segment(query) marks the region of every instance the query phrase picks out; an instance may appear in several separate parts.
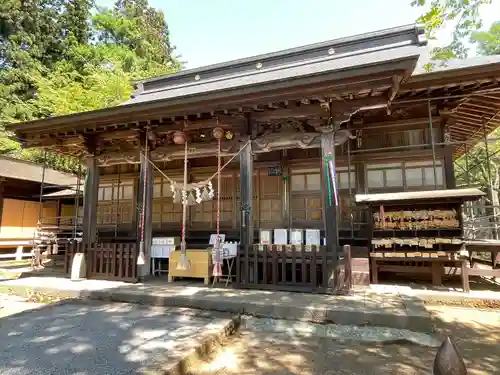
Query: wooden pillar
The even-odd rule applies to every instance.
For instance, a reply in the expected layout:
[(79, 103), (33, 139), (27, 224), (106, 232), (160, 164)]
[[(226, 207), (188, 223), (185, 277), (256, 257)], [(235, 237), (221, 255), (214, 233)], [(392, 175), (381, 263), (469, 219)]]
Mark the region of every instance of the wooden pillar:
[(356, 194), (366, 194), (368, 191), (366, 181), (366, 167), (365, 163), (361, 162), (357, 163), (355, 163), (355, 168)]
[[(142, 239), (142, 207), (144, 201), (144, 243), (145, 265), (138, 265), (138, 274), (140, 278), (149, 274), (151, 269), (150, 264), (150, 251), (152, 244), (152, 214), (153, 192), (154, 184), (152, 167), (141, 152), (140, 159), (140, 175), (137, 199), (138, 205), (141, 209), (138, 210), (137, 223), (138, 242), (140, 243)], [(145, 194), (145, 198), (143, 201), (143, 194)]]
[(253, 159), (251, 143), (247, 143), (241, 151), (240, 156), (240, 232), (240, 245), (237, 262), (237, 284), (245, 284), (250, 281), (249, 277), (254, 274), (250, 271), (249, 262), (249, 255), (252, 254), (252, 248), (254, 241), (254, 231), (252, 210), (253, 196)]
[(83, 227), (83, 242), (86, 244), (90, 244), (95, 242), (97, 238), (96, 221), (97, 223), (97, 209), (99, 185), (99, 168), (95, 157), (90, 157), (85, 159), (85, 163), (87, 170), (84, 188), (84, 204)]
[(455, 189), (456, 187), (456, 183), (454, 167), (453, 154), (453, 150), (452, 146), (445, 146), (444, 155), (444, 164), (445, 184), (445, 188), (448, 189)]
[(449, 131), (446, 125), (446, 119), (442, 117), (441, 124), (441, 139), (447, 144), (443, 146), (444, 156), (444, 163), (443, 163), (445, 183), (445, 189), (452, 189), (456, 188), (456, 181), (454, 167), (453, 153), (454, 149), (453, 145), (448, 144), (451, 140), (449, 135)]
[[(338, 245), (338, 227), (337, 223), (338, 209), (335, 199), (332, 184), (329, 192), (327, 181), (332, 180), (328, 174), (328, 170), (325, 166), (325, 158), (332, 157), (333, 159), (333, 164), (335, 165), (334, 132), (326, 132), (321, 135), (321, 157), (323, 179), (324, 185), (322, 190), (323, 194), (323, 216), (326, 241), (327, 262), (331, 263), (327, 265), (328, 273), (323, 273), (323, 286), (327, 286), (330, 284), (335, 290), (337, 282)], [(334, 276), (333, 285), (331, 285), (330, 278), (332, 271)]]
[(2, 219), (3, 215), (4, 199), (4, 186), (5, 180), (4, 178), (0, 178), (0, 229), (1, 231)]

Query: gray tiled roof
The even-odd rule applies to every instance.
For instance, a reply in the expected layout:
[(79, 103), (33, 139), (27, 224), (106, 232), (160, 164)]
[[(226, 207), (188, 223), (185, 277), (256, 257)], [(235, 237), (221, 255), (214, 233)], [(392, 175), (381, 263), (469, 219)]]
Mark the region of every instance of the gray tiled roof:
[[(0, 156), (0, 177), (3, 177), (36, 182), (42, 182), (42, 171), (43, 167), (41, 165), (8, 157)], [(50, 168), (45, 169), (44, 183), (54, 185), (58, 185), (62, 186), (69, 185), (76, 185), (77, 180), (76, 176), (68, 173), (60, 172)]]
[(394, 62), (412, 58), (417, 59), (425, 42), (422, 38), (422, 30), (413, 25), (314, 44), (306, 46), (200, 68), (183, 71), (169, 76), (158, 77), (140, 82), (133, 98), (121, 105), (140, 103), (192, 96), (240, 88), (253, 87), (269, 83), (275, 83), (275, 87), (281, 83), (304, 78), (343, 72), (348, 70)]
[(165, 100), (204, 93), (240, 88), (248, 86), (254, 86), (266, 83), (278, 83), (282, 81), (314, 76), (320, 73), (330, 73), (390, 62), (396, 62), (403, 59), (413, 57), (418, 57), (418, 53), (415, 46), (406, 46), (402, 48), (372, 52), (367, 54), (359, 54), (336, 59), (330, 58), (321, 58), (313, 62), (309, 61), (307, 63), (293, 64), (283, 67), (265, 70), (257, 73), (231, 76), (218, 79), (214, 79), (200, 83), (187, 84), (144, 92), (135, 98), (128, 101), (123, 105), (129, 104), (140, 103), (159, 100)]

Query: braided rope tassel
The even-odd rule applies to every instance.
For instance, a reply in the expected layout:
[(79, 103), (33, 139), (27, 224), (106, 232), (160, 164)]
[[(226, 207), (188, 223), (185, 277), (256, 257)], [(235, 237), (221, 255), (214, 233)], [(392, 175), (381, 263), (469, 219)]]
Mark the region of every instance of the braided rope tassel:
[[(187, 258), (186, 253), (186, 227), (187, 205), (187, 199), (182, 199), (182, 216), (181, 239), (181, 252), (178, 263), (176, 269), (179, 270), (187, 270), (190, 268), (190, 264)], [(183, 188), (185, 194), (187, 187), (187, 176), (188, 158), (187, 160), (188, 152), (188, 148), (187, 139), (185, 139), (184, 169), (183, 182)]]
[[(145, 265), (145, 255), (144, 251), (145, 243), (144, 241), (145, 237), (145, 214), (146, 194), (148, 170), (148, 163), (144, 162), (143, 165), (144, 166), (143, 177), (142, 205), (141, 210), (141, 238), (139, 246), (139, 252), (137, 260), (137, 265)], [(148, 153), (148, 131), (146, 131), (145, 140), (145, 147), (144, 158), (145, 160)]]
[(216, 278), (222, 277), (221, 256), (221, 252), (220, 229), (220, 202), (221, 180), (221, 136), (218, 139), (218, 150), (217, 157), (218, 161), (217, 174), (217, 194), (216, 217), (216, 229), (215, 252), (215, 261), (213, 271), (213, 276), (214, 278), (213, 283), (215, 283)]

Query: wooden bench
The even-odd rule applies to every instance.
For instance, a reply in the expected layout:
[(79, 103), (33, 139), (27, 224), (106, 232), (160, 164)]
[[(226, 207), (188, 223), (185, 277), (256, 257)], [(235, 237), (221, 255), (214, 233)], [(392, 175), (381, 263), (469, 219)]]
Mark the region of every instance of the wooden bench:
[[(469, 254), (469, 261), (470, 265), (465, 269), (463, 277), (464, 279), (464, 292), (470, 292), (470, 276), (491, 277), (500, 278), (500, 268), (496, 268), (497, 263), (500, 261), (499, 257), (500, 253), (500, 240), (470, 240), (464, 243)], [(492, 269), (476, 268), (474, 267), (475, 261), (471, 254), (474, 252), (489, 253), (492, 263)]]

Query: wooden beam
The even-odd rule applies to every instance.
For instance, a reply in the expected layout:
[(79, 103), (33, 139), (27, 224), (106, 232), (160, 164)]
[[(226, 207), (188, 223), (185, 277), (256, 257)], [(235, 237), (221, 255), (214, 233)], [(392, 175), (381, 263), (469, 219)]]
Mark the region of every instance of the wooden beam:
[[(308, 104), (294, 107), (290, 107), (282, 109), (276, 109), (252, 114), (252, 115), (256, 122), (265, 122), (282, 119), (291, 118), (304, 118), (327, 119), (331, 116), (327, 105), (322, 105)], [(363, 109), (365, 107), (370, 107), (378, 105), (383, 105), (387, 104), (387, 99), (384, 97), (368, 97), (363, 99), (341, 100), (333, 100), (330, 104), (335, 114), (344, 114), (349, 115)]]
[[(391, 121), (372, 123), (367, 123), (357, 124), (351, 123), (349, 129), (352, 130), (364, 130), (368, 131), (372, 129), (390, 128), (405, 127), (411, 127), (417, 125), (423, 125), (429, 123), (429, 117), (422, 117), (420, 118), (416, 118), (401, 120)], [(432, 117), (432, 122), (439, 122), (439, 117)]]
[(392, 77), (392, 86), (389, 92), (389, 96), (388, 98), (389, 102), (393, 101), (398, 93), (399, 92), (400, 84), (401, 77), (400, 77), (396, 75)]
[(132, 117), (134, 123), (155, 119), (183, 114), (195, 114), (200, 112), (200, 108), (206, 108), (206, 112), (215, 111), (221, 111), (225, 109), (256, 105), (266, 105), (271, 101), (299, 100), (304, 97), (309, 98), (315, 96), (333, 97), (337, 94), (342, 95), (351, 92), (356, 92), (373, 88), (380, 89), (388, 89), (391, 85), (392, 76), (396, 74), (404, 74), (404, 69), (399, 67), (389, 71), (385, 70), (383, 66), (377, 66), (378, 71), (364, 76), (350, 77), (347, 71), (334, 78), (328, 78), (288, 88), (284, 88), (277, 85), (264, 91), (255, 89), (254, 92), (237, 95), (222, 94), (215, 97), (190, 103), (186, 103), (184, 98), (172, 99), (167, 106), (163, 101), (150, 102), (140, 106), (129, 105), (121, 106), (115, 109), (103, 110), (97, 118), (95, 112), (80, 114), (76, 116), (63, 116), (54, 121), (24, 124), (23, 133), (34, 133), (47, 132), (47, 125), (52, 129), (62, 130), (67, 129), (82, 129), (90, 127), (95, 128), (116, 124), (129, 123)]
[(287, 118), (297, 118), (320, 117), (324, 117), (328, 116), (328, 112), (326, 111), (318, 105), (305, 105), (293, 108), (277, 109), (252, 114), (252, 118), (253, 118), (255, 122), (267, 122)]
[(479, 110), (483, 111), (488, 110), (493, 112), (497, 111), (495, 109), (489, 106), (480, 105), (474, 101), (470, 100), (466, 101), (459, 105), (463, 106), (476, 108)]
[[(140, 162), (139, 157), (139, 148), (129, 151), (124, 151), (103, 153), (98, 156), (98, 162), (100, 166), (107, 166), (119, 164), (136, 164)], [(184, 158), (184, 145), (168, 145), (166, 146), (160, 146), (151, 151), (151, 160), (158, 161), (168, 161), (182, 159)], [(216, 156), (217, 152), (217, 142), (208, 142), (206, 143), (193, 143), (188, 145), (188, 158), (195, 158), (212, 156)], [(223, 141), (221, 146), (222, 152), (222, 156), (226, 156), (233, 155), (236, 151), (239, 143), (239, 139), (234, 139), (230, 141)]]
[(459, 106), (459, 107), (455, 109), (452, 113), (467, 113), (478, 114), (482, 116), (493, 116), (495, 111), (492, 108), (488, 110), (492, 112), (486, 112), (485, 110), (481, 110), (476, 108), (469, 108), (469, 104), (464, 103)]

